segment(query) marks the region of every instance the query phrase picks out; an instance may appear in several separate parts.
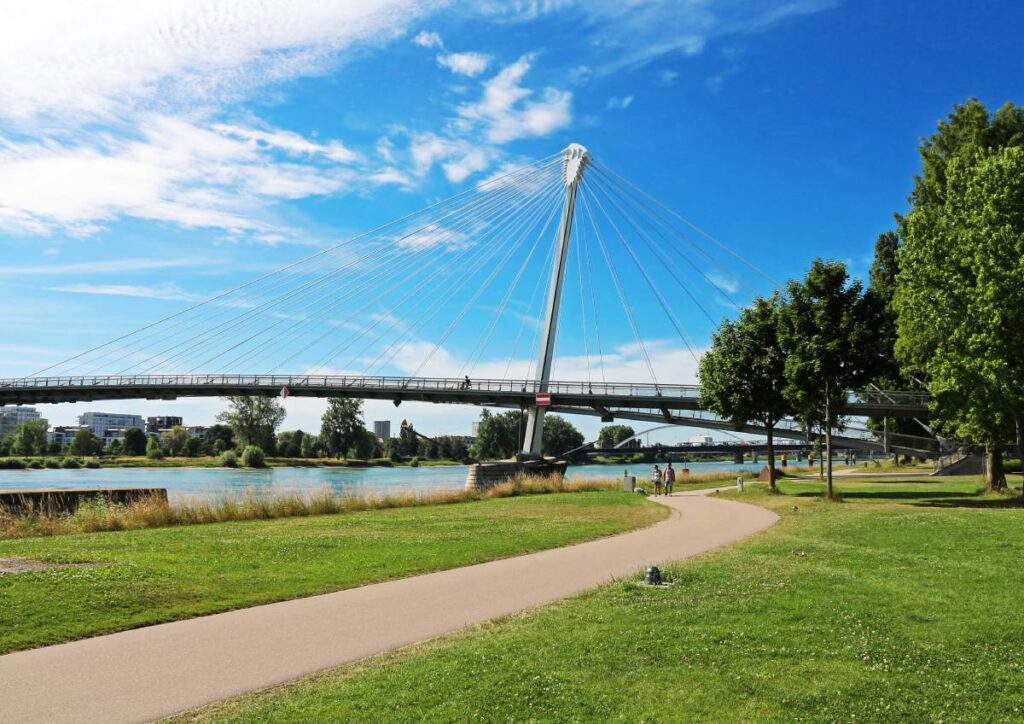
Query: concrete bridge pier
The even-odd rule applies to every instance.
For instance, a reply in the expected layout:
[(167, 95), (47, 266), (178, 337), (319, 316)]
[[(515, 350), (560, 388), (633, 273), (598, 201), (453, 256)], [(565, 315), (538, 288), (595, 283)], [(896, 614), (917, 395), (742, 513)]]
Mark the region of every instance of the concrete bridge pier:
[(735, 452), (733, 458), (734, 464), (742, 465), (744, 462), (744, 456), (742, 452)]

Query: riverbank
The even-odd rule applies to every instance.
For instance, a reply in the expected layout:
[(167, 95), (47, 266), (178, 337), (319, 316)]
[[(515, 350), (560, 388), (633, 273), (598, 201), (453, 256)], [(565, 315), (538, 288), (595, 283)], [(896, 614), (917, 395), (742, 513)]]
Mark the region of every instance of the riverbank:
[(1024, 673), (1017, 664), (1024, 623), (1012, 615), (1024, 591), (1019, 564), (1024, 545), (1017, 533), (1024, 521), (1020, 499), (986, 495), (977, 477), (961, 477), (939, 481), (836, 482), (845, 503), (822, 501), (820, 482), (781, 481), (782, 494), (770, 495), (761, 485), (728, 497), (765, 506), (783, 519), (776, 527), (734, 546), (662, 570), (670, 585), (647, 588), (636, 576), (559, 604), (184, 715), (179, 721), (438, 721), (534, 719), (548, 721), (588, 720), (793, 721), (1012, 721), (1024, 710)]
[[(0, 458), (0, 469), (89, 468), (175, 468), (181, 467), (210, 468), (225, 467), (219, 456), (173, 457), (154, 459), (143, 456), (37, 456)], [(265, 467), (350, 467), (354, 468), (375, 467), (417, 467), (458, 466), (466, 463), (454, 460), (421, 460), (393, 461), (387, 458), (379, 458), (367, 460), (349, 459), (269, 457), (265, 459)]]
[[(647, 501), (643, 496), (607, 490), (487, 498), (454, 505), (435, 505), (267, 520), (241, 521), (0, 541), (0, 559), (19, 559), (51, 564), (21, 573), (0, 575), (0, 653), (40, 646), (157, 623), (316, 594), (568, 545), (648, 525), (665, 517), (665, 509)], [(415, 602), (409, 601), (409, 615), (415, 615)]]

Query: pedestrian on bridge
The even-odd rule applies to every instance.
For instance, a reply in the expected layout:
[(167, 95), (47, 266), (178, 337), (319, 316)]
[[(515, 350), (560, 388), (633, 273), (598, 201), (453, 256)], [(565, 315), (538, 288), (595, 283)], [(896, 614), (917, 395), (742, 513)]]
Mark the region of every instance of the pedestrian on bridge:
[(673, 491), (675, 479), (675, 472), (671, 462), (668, 462), (667, 466), (664, 472), (665, 494), (671, 496)]
[(663, 474), (658, 464), (655, 464), (651, 474), (651, 480), (654, 486), (656, 496), (661, 495), (662, 491), (662, 486)]

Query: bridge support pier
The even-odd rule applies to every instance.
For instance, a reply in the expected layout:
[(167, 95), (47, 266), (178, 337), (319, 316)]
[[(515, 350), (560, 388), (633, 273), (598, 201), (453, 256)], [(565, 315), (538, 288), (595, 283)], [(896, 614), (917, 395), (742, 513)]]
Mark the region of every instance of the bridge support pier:
[(735, 452), (733, 458), (734, 464), (742, 465), (744, 461), (744, 457), (742, 452)]

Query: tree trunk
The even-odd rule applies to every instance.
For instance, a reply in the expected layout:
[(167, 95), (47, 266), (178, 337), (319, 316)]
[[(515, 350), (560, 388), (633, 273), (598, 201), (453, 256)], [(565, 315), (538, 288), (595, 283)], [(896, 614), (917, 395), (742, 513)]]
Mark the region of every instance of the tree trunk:
[[(1019, 411), (1015, 413), (1017, 451), (1018, 463), (1019, 468), (1018, 472), (1024, 473), (1024, 412)], [(1022, 495), (1024, 495), (1024, 485), (1022, 485)]]
[(827, 474), (826, 475), (826, 492), (828, 500), (834, 498), (832, 468), (831, 423), (829, 391), (829, 386), (826, 381), (825, 419), (824, 423), (825, 431), (825, 453)]
[(1006, 489), (1006, 480), (1001, 447), (997, 444), (987, 446), (986, 451), (985, 480), (987, 489), (991, 492), (1000, 492)]
[(773, 425), (767, 425), (767, 454), (769, 470), (769, 487), (772, 492), (776, 492), (775, 465), (775, 460), (773, 438)]

